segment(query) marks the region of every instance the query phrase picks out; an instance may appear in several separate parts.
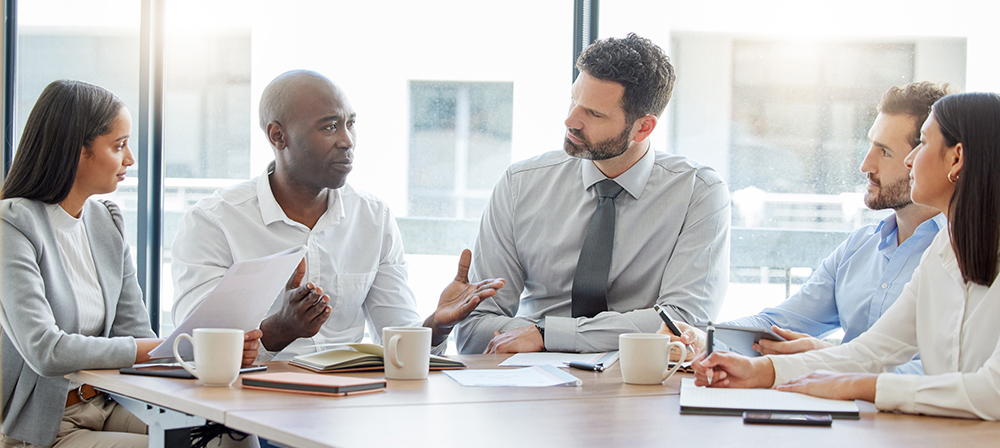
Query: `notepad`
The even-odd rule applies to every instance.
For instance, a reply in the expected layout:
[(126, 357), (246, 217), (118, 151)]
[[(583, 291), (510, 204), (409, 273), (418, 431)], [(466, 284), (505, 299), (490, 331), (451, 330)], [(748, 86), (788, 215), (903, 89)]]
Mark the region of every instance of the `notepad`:
[(386, 381), (382, 379), (358, 378), (351, 377), (318, 375), (307, 373), (291, 372), (270, 373), (242, 375), (242, 387), (246, 388), (318, 395), (339, 396), (357, 393), (382, 391), (386, 388)]
[(828, 413), (839, 419), (860, 419), (859, 409), (854, 401), (834, 400), (815, 397), (803, 394), (766, 389), (736, 389), (696, 387), (692, 378), (682, 378), (680, 394), (680, 414), (741, 415), (746, 411), (758, 411), (804, 413)]
[[(353, 344), (340, 344), (329, 350), (310, 354), (296, 356), (290, 361), (291, 365), (322, 373), (331, 372), (373, 371), (384, 370), (384, 355), (382, 346), (368, 343), (357, 343)], [(461, 369), (466, 368), (465, 364), (459, 361), (439, 356), (430, 355), (430, 370)]]

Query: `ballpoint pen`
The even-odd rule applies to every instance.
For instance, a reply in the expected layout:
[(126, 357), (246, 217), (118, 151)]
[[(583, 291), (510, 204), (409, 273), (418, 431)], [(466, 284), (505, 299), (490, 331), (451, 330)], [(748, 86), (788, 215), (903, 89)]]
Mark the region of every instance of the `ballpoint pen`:
[(605, 369), (603, 363), (592, 364), (574, 361), (572, 361), (567, 363), (568, 367), (583, 370), (599, 372), (603, 372)]
[[(681, 333), (680, 329), (676, 325), (668, 314), (665, 308), (658, 304), (655, 304), (653, 307), (657, 312), (661, 319), (667, 327), (675, 336), (680, 337)], [(693, 354), (694, 350), (690, 344), (685, 345), (687, 352)], [(685, 360), (681, 360), (682, 363)]]
[[(709, 321), (707, 327), (707, 336), (706, 359), (711, 356), (713, 352), (715, 327), (711, 321)], [(714, 372), (714, 368), (707, 371), (706, 374), (708, 381), (709, 386), (711, 386)]]

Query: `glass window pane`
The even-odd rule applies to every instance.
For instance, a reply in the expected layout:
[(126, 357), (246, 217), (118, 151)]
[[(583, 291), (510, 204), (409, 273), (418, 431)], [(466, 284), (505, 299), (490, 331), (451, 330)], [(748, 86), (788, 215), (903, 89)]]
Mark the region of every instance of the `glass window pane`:
[[(14, 145), (16, 149), (30, 111), (44, 88), (53, 81), (64, 79), (80, 80), (106, 88), (121, 98), (133, 116), (130, 145), (135, 149), (138, 144), (139, 42), (140, 2), (129, 0), (102, 0), (86, 2), (32, 1), (18, 3), (18, 35)], [(136, 255), (137, 163), (128, 170), (126, 180), (120, 183), (116, 192), (101, 196), (117, 203), (122, 209), (126, 222), (126, 236), (132, 248), (132, 256)]]
[[(511, 162), (561, 148), (563, 116), (568, 105), (571, 70), (572, 2), (540, 2), (521, 0), (499, 3), (441, 0), (432, 3), (395, 2), (389, 15), (384, 3), (319, 1), (284, 2), (279, 9), (263, 3), (177, 0), (167, 3), (164, 158), (166, 166), (162, 302), (164, 332), (172, 326), (169, 315), (173, 297), (169, 251), (182, 213), (199, 199), (218, 189), (261, 174), (274, 155), (258, 123), (258, 102), (263, 89), (275, 76), (292, 69), (311, 69), (326, 75), (342, 87), (358, 114), (354, 169), (347, 180), (353, 187), (370, 192), (387, 203), (397, 217), (430, 217), (479, 219), (495, 182)], [(457, 253), (448, 255), (410, 254), (410, 284), (416, 292), (422, 316), (433, 310), (442, 287), (454, 277)]]
[[(862, 201), (865, 178), (858, 168), (868, 148), (867, 133), (876, 115), (875, 107), (885, 89), (913, 81), (947, 82), (960, 91), (968, 87), (996, 91), (1000, 84), (989, 76), (997, 70), (998, 31), (985, 21), (944, 24), (925, 8), (898, 9), (889, 2), (868, 2), (863, 9), (844, 4), (794, 3), (778, 1), (744, 2), (729, 0), (708, 4), (681, 1), (624, 0), (601, 3), (600, 35), (621, 37), (633, 30), (668, 50), (678, 74), (673, 98), (653, 140), (654, 147), (684, 155), (716, 169), (728, 181), (733, 198), (733, 228), (846, 231), (880, 219), (888, 212), (867, 210)], [(722, 319), (755, 313), (785, 298), (787, 281), (791, 280), (793, 292), (816, 266), (734, 266)], [(949, 4), (949, 15), (975, 18), (991, 12), (981, 2), (961, 1)], [(733, 260), (739, 259), (738, 246), (734, 243)], [(640, 18), (631, 12), (645, 11)]]

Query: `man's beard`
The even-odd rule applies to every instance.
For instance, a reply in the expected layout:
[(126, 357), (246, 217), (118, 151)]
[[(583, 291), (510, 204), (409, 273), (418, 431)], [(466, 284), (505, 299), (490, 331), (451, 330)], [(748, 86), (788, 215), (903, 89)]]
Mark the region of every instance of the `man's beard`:
[(869, 180), (874, 180), (879, 189), (876, 196), (866, 192), (864, 199), (866, 206), (873, 210), (880, 210), (889, 209), (898, 210), (912, 203), (910, 192), (909, 177), (904, 178), (896, 182), (886, 185), (876, 179), (872, 179), (869, 174)]
[(592, 160), (605, 160), (620, 156), (628, 149), (630, 141), (631, 126), (626, 126), (624, 130), (618, 135), (592, 145), (578, 130), (570, 128), (568, 131), (584, 142), (580, 145), (575, 144), (567, 136), (564, 141), (564, 151), (571, 156), (583, 159)]

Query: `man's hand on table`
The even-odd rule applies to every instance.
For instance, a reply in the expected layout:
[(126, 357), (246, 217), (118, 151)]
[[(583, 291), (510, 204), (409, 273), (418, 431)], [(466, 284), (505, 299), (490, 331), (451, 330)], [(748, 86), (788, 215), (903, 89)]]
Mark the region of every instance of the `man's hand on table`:
[(530, 325), (501, 333), (496, 331), (493, 338), (483, 354), (534, 352), (544, 351), (545, 347), (542, 335), (534, 325)]

